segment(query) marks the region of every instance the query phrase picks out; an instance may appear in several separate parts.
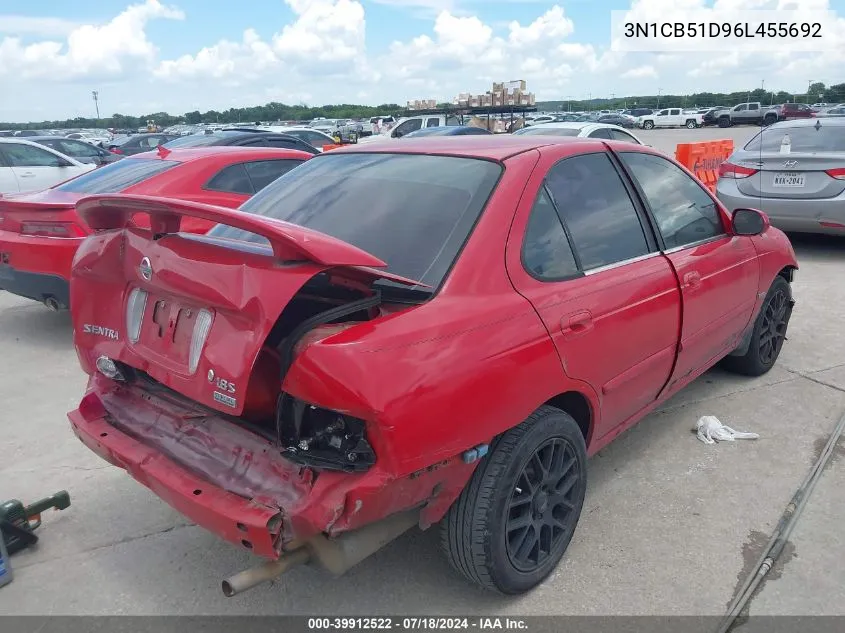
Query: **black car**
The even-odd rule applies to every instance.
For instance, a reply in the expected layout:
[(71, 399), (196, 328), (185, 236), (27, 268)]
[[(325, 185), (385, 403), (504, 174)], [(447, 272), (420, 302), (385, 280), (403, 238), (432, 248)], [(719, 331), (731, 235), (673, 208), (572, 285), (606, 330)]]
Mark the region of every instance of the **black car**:
[(403, 138), (409, 138), (437, 136), (454, 136), (477, 135), (488, 135), (493, 134), (489, 130), (471, 126), (439, 126), (435, 127), (425, 128), (406, 134)]
[(719, 123), (715, 115), (718, 111), (727, 109), (728, 108), (721, 106), (711, 108), (705, 113), (704, 113), (702, 122), (704, 126), (711, 125), (715, 125)]
[(54, 136), (38, 136), (26, 138), (28, 140), (53, 149), (80, 162), (101, 165), (110, 163), (121, 159), (122, 157), (85, 141)]
[(119, 155), (128, 156), (154, 150), (159, 146), (179, 137), (175, 135), (159, 133), (147, 133), (145, 134), (138, 134), (130, 137), (118, 138), (114, 139), (107, 144), (106, 148), (111, 152)]
[(301, 139), (285, 134), (270, 132), (250, 130), (224, 130), (216, 132), (203, 134), (196, 134), (178, 137), (166, 143), (165, 147), (169, 149), (174, 148), (204, 147), (213, 146), (240, 146), (273, 147), (304, 151), (314, 155), (318, 154), (319, 150)]
[(627, 128), (632, 128), (636, 126), (635, 120), (628, 117), (617, 114), (608, 114), (600, 116), (597, 120), (598, 123), (611, 124)]

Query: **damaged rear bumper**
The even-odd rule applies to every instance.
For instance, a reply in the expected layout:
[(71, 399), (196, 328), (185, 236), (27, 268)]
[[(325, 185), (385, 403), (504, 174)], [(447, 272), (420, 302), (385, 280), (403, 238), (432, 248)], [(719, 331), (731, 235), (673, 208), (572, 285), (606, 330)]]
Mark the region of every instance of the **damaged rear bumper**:
[(312, 471), (284, 460), (268, 440), (170, 392), (159, 393), (136, 386), (116, 383), (96, 374), (90, 380), (88, 390), (78, 408), (68, 414), (74, 432), (83, 443), (109, 463), (122, 468), (179, 512), (224, 539), (267, 558), (277, 558), (286, 546), (328, 530), (342, 512), (345, 492), (324, 485), (322, 494), (314, 495)]

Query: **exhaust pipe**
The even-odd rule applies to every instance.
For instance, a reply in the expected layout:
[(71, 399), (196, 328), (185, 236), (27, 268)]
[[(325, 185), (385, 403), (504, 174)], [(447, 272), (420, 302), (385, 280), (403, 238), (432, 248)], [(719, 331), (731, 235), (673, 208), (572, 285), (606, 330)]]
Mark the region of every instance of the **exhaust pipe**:
[(266, 581), (271, 580), (279, 576), (289, 569), (300, 564), (307, 562), (310, 556), (307, 550), (303, 548), (294, 551), (264, 565), (243, 571), (230, 577), (222, 582), (222, 591), (226, 597), (231, 597)]
[(415, 510), (392, 515), (383, 520), (343, 534), (331, 539), (322, 534), (317, 535), (306, 542), (299, 548), (284, 554), (279, 559), (254, 568), (243, 571), (223, 581), (222, 589), (225, 596), (231, 597), (279, 576), (293, 567), (314, 560), (333, 575), (341, 575), (380, 549), (415, 525), (419, 524), (419, 511)]
[(49, 296), (44, 299), (44, 305), (49, 309), (54, 312), (58, 312), (61, 308), (61, 306), (57, 300), (53, 296)]

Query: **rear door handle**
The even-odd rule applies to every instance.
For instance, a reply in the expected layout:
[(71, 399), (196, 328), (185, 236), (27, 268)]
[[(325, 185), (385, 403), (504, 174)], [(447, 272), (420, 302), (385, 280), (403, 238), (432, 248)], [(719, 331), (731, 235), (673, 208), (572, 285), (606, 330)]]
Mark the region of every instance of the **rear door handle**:
[(593, 320), (590, 311), (580, 311), (563, 318), (561, 322), (562, 331), (566, 334), (576, 335), (581, 334), (589, 330), (593, 327)]
[(696, 271), (692, 271), (686, 273), (683, 278), (684, 283), (684, 287), (690, 290), (694, 290), (700, 287), (702, 282), (700, 273)]
[(35, 174), (32, 172), (24, 172), (19, 174), (20, 177), (29, 178), (35, 177)]

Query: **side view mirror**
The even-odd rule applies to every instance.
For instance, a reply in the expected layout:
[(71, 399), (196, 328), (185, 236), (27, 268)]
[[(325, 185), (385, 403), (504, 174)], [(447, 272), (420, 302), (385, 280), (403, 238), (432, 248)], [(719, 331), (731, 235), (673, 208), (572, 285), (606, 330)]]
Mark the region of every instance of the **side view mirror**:
[(734, 210), (732, 217), (732, 224), (733, 230), (736, 235), (749, 236), (761, 235), (771, 224), (767, 215), (761, 211), (754, 209), (744, 208)]

